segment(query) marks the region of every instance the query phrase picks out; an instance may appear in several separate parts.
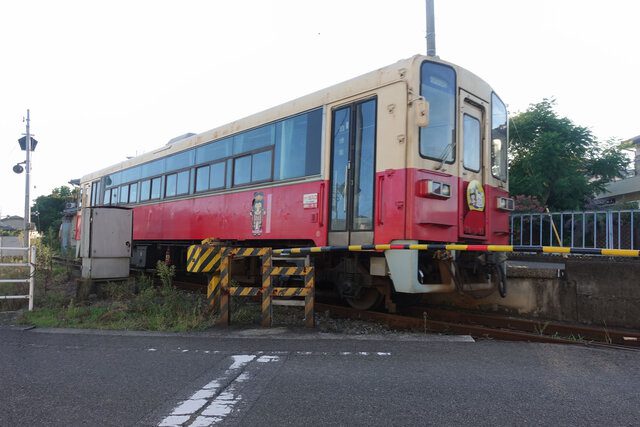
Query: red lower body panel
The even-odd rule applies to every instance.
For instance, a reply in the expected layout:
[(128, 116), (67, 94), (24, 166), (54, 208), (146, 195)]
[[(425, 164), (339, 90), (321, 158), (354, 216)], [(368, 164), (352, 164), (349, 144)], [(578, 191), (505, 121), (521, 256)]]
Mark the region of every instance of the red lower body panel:
[[(315, 181), (257, 189), (253, 189), (174, 200), (134, 207), (134, 240), (199, 240), (211, 237), (226, 240), (306, 240), (318, 246), (326, 246), (330, 206), (328, 196), (330, 186), (328, 181)], [(412, 169), (383, 171), (376, 174), (374, 201), (374, 243), (382, 244), (397, 240), (410, 240), (440, 242), (456, 242), (468, 240), (488, 244), (507, 244), (509, 235), (509, 212), (497, 210), (496, 201), (499, 196), (508, 197), (507, 191), (484, 185), (486, 199), (485, 210), (465, 221), (463, 203), (465, 183), (456, 176), (434, 171)], [(417, 194), (420, 181), (431, 180), (450, 185), (451, 197), (424, 197)], [(470, 236), (464, 233), (465, 224), (469, 231), (485, 235)]]
[(326, 245), (326, 213), (323, 217), (321, 212), (326, 210), (327, 184), (323, 181), (311, 182), (198, 197), (134, 207), (134, 240), (199, 240), (210, 237), (222, 239), (242, 240), (267, 239), (311, 240), (317, 245)]

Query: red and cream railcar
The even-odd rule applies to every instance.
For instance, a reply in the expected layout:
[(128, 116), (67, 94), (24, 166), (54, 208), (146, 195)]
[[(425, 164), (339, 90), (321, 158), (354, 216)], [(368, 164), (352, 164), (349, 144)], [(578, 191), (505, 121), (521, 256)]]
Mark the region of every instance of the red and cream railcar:
[[(268, 110), (203, 133), (186, 136), (159, 149), (82, 177), (84, 205), (122, 205), (134, 208), (134, 265), (149, 266), (169, 250), (175, 263), (184, 260), (183, 247), (208, 237), (248, 245), (268, 245), (276, 247), (441, 242), (466, 242), (480, 244), (506, 244), (508, 236), (508, 212), (513, 202), (508, 197), (507, 170), (507, 112), (504, 104), (485, 82), (467, 70), (432, 57), (416, 56)], [(478, 266), (499, 262), (476, 254), (458, 256), (412, 251), (389, 251), (385, 253), (321, 254), (315, 261), (320, 281), (334, 284), (340, 293), (356, 305), (366, 306), (376, 301), (384, 289), (402, 293), (449, 292), (462, 283), (477, 282)]]

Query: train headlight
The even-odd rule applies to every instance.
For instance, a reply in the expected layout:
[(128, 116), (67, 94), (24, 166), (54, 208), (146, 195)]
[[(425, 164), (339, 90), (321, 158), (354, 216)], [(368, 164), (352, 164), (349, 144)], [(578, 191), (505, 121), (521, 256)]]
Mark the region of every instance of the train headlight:
[(499, 197), (497, 199), (497, 208), (501, 210), (509, 211), (513, 211), (515, 206), (514, 199), (511, 198)]
[(418, 190), (417, 192), (418, 196), (422, 197), (443, 198), (447, 198), (451, 197), (451, 188), (450, 184), (439, 181), (431, 180), (422, 180), (418, 182)]

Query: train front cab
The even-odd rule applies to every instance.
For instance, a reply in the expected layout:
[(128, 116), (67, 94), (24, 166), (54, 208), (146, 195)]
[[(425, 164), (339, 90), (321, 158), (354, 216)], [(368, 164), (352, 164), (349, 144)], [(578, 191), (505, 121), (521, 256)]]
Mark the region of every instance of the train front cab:
[[(425, 127), (420, 124), (420, 103), (410, 103), (411, 110), (407, 116), (408, 142), (406, 152), (406, 215), (405, 238), (388, 238), (387, 242), (403, 244), (432, 243), (507, 244), (509, 232), (509, 210), (514, 208), (508, 194), (507, 171), (507, 113), (505, 105), (486, 83), (468, 71), (448, 64), (425, 60), (416, 68), (414, 79), (428, 105), (428, 120)], [(439, 252), (407, 250), (394, 250), (385, 252), (386, 263), (396, 292), (411, 294), (460, 291), (478, 292), (492, 291), (504, 277), (504, 255), (475, 252)]]

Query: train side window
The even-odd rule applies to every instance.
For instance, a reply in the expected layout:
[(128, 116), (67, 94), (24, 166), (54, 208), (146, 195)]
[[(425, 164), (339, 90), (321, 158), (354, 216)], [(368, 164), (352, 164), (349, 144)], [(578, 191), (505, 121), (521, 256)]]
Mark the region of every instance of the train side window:
[(195, 191), (200, 192), (205, 191), (209, 189), (209, 185), (210, 167), (208, 166), (204, 166), (196, 168), (196, 178)]
[(141, 178), (146, 178), (151, 176), (160, 174), (164, 172), (164, 159), (159, 159), (142, 165), (140, 175)]
[(230, 188), (233, 184), (232, 179), (233, 181), (233, 159), (229, 159), (227, 160), (226, 161), (226, 175), (225, 188)]
[(119, 192), (119, 202), (120, 204), (124, 204), (128, 203), (129, 197), (129, 185), (124, 185), (120, 187)]
[(232, 148), (233, 138), (227, 138), (207, 144), (196, 149), (196, 164), (199, 164), (228, 157), (232, 155)]
[(425, 158), (452, 163), (455, 159), (455, 106), (456, 80), (455, 71), (448, 66), (425, 61), (422, 65), (421, 72), (421, 86), (420, 93), (429, 103), (429, 126), (420, 128), (420, 155)]
[(188, 170), (177, 173), (177, 178), (176, 193), (177, 195), (188, 194), (189, 192), (189, 170)]
[(98, 181), (91, 183), (91, 206), (95, 206), (97, 205), (99, 200), (98, 191)]
[(492, 102), (491, 157), (491, 170), (493, 176), (503, 181), (507, 181), (507, 156), (508, 138), (507, 134), (508, 130), (507, 114), (507, 110), (505, 105), (495, 93), (492, 93)]
[(137, 198), (138, 182), (134, 183), (129, 186), (129, 203), (137, 203)]
[(151, 181), (149, 180), (145, 180), (141, 182), (140, 193), (140, 200), (141, 202), (150, 200), (150, 195)]
[(239, 154), (275, 144), (275, 125), (269, 124), (234, 136), (233, 141), (233, 154)]
[(276, 137), (274, 180), (287, 179), (320, 173), (320, 152), (322, 109), (314, 111), (296, 116), (282, 121), (277, 124)]
[(258, 153), (252, 155), (251, 180), (253, 182), (270, 180), (272, 176), (272, 150), (262, 152)]
[(194, 161), (195, 154), (194, 150), (189, 150), (167, 157), (165, 161), (165, 172), (167, 172), (185, 168), (193, 165)]
[(118, 172), (113, 174), (109, 175), (105, 178), (105, 185), (108, 186), (115, 186), (119, 185), (122, 181), (122, 172)]
[(111, 203), (112, 205), (116, 205), (118, 201), (118, 188), (112, 188), (111, 191)]
[(480, 170), (481, 147), (480, 122), (477, 118), (464, 114), (463, 121), (463, 162), (465, 168), (472, 171), (479, 172)]
[(215, 189), (224, 188), (225, 184), (225, 175), (226, 177), (225, 168), (225, 162), (219, 162), (211, 165), (210, 188)]
[(111, 189), (109, 189), (105, 191), (104, 195), (103, 204), (105, 205), (109, 205), (111, 201)]
[(246, 184), (251, 181), (251, 155), (244, 156), (234, 159), (234, 175), (233, 186)]
[(127, 182), (136, 181), (141, 178), (140, 177), (141, 173), (141, 168), (140, 166), (136, 166), (122, 171), (121, 174), (122, 182)]
[(171, 197), (176, 195), (177, 174), (171, 174), (166, 176), (165, 181), (165, 197)]
[(158, 177), (151, 180), (151, 199), (159, 199), (161, 195), (161, 177)]

